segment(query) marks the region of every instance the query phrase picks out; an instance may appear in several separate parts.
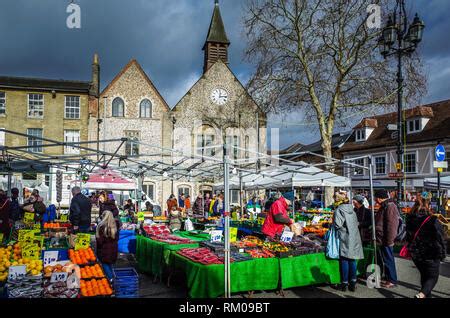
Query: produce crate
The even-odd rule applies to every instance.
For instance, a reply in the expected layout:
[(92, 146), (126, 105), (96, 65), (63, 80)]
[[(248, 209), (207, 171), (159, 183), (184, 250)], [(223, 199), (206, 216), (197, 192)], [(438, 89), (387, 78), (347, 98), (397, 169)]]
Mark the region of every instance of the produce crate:
[(58, 261), (62, 261), (69, 260), (68, 253), (69, 246), (67, 240), (68, 239), (61, 239), (59, 240), (63, 242), (63, 246), (56, 248), (51, 248), (50, 245), (50, 240), (46, 240), (45, 245), (45, 249), (46, 250), (42, 251), (42, 259), (45, 251), (58, 251)]
[(117, 298), (139, 298), (139, 278), (138, 274), (134, 268), (113, 268), (114, 282), (114, 286), (115, 294)]

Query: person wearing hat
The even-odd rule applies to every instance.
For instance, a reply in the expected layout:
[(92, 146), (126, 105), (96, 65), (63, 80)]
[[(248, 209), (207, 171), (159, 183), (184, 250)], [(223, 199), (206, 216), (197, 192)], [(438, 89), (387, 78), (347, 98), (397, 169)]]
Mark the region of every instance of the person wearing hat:
[(397, 276), (394, 253), (395, 238), (397, 237), (399, 224), (399, 212), (396, 204), (389, 197), (389, 193), (384, 189), (380, 189), (375, 192), (375, 200), (380, 206), (375, 218), (375, 225), (376, 239), (377, 243), (380, 247), (381, 258), (384, 265), (385, 280), (381, 282), (382, 287), (387, 288), (395, 287), (397, 283)]
[(291, 227), (294, 222), (288, 215), (287, 210), (291, 203), (290, 201), (282, 196), (280, 196), (271, 206), (269, 212), (268, 212), (262, 227), (262, 233), (268, 237), (273, 238), (277, 235), (282, 235), (285, 226)]
[(361, 239), (364, 246), (370, 244), (372, 237), (371, 233), (372, 221), (372, 215), (371, 211), (364, 205), (367, 200), (363, 195), (357, 195), (353, 197), (353, 202), (354, 210), (356, 213), (359, 226), (358, 227), (361, 235)]

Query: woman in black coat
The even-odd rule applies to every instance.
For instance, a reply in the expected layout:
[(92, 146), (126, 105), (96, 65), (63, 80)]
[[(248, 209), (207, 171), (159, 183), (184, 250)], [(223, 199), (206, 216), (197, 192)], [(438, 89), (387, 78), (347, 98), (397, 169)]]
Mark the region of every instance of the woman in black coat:
[(411, 254), (413, 261), (420, 273), (421, 279), (421, 292), (414, 297), (418, 298), (427, 298), (431, 296), (431, 292), (438, 282), (440, 267), (440, 262), (444, 260), (446, 256), (446, 249), (443, 226), (435, 216), (431, 215), (430, 211), (428, 194), (424, 193), (421, 197), (419, 194), (416, 204), (406, 222), (407, 228), (407, 236), (408, 248)]
[(96, 235), (96, 240), (97, 254), (100, 261), (101, 262), (106, 275), (109, 279), (113, 279), (113, 266), (117, 260), (118, 256), (118, 247), (119, 233), (118, 222), (114, 217), (111, 211), (106, 210), (103, 214), (103, 219), (99, 224), (97, 228)]

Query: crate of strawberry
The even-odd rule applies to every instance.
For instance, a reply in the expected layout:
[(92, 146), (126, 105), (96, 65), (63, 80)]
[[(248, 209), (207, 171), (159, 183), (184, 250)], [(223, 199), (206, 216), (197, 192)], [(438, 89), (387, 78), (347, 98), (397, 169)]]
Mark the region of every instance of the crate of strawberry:
[(207, 248), (185, 248), (187, 249), (182, 249), (178, 251), (178, 255), (179, 254), (197, 263), (199, 263), (205, 265), (217, 265), (225, 263), (223, 257), (220, 257)]
[(158, 234), (160, 235), (156, 235), (152, 236), (152, 239), (158, 241), (169, 244), (176, 245), (187, 244), (191, 244), (195, 242), (189, 239), (180, 237), (175, 235), (169, 234)]
[(153, 225), (151, 226), (144, 226), (144, 230), (147, 234), (147, 235), (151, 237), (157, 235), (170, 234), (171, 232), (169, 228), (165, 225)]

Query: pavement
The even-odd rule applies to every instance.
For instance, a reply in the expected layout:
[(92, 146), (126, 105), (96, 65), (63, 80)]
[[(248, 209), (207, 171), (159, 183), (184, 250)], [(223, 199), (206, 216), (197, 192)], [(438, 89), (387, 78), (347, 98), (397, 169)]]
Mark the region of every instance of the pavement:
[[(412, 298), (420, 291), (420, 276), (412, 261), (399, 258), (396, 258), (397, 273), (399, 281), (396, 287), (389, 289), (370, 289), (366, 286), (365, 281), (359, 281), (356, 292), (344, 292), (333, 289), (330, 285), (310, 286), (285, 290), (282, 295), (277, 291), (256, 291), (251, 295), (244, 293), (232, 295), (233, 298), (249, 298), (253, 299), (266, 298)], [(152, 277), (139, 272), (140, 288), (140, 298), (188, 298), (187, 289), (183, 277), (173, 277), (170, 288), (164, 281), (154, 281)], [(432, 298), (450, 298), (450, 257), (448, 257), (441, 265), (440, 275), (439, 280), (432, 294)], [(117, 263), (117, 267), (136, 267), (136, 262), (133, 255), (129, 254), (122, 254)]]

